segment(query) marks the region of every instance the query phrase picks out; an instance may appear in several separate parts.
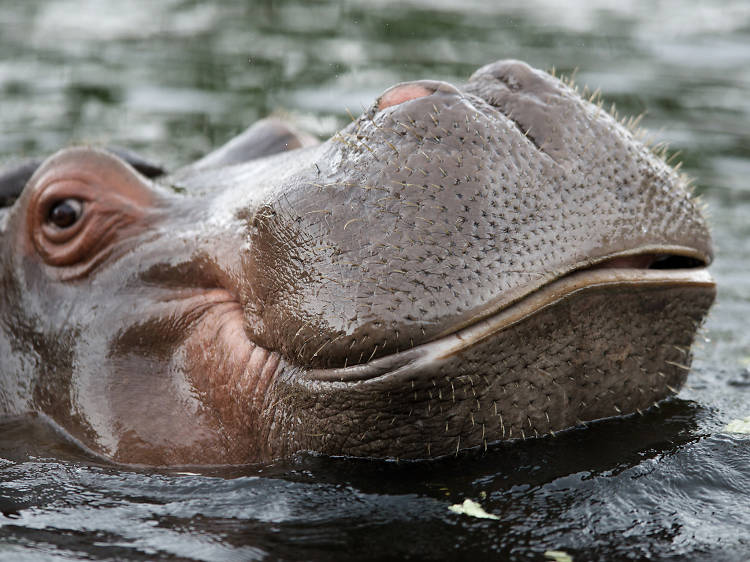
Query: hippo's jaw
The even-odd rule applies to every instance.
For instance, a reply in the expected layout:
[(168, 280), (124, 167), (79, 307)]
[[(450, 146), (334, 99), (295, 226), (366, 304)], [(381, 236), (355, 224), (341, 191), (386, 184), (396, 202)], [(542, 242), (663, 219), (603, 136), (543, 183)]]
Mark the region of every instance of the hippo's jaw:
[(371, 457), (428, 458), (457, 452), (462, 448), (485, 447), (495, 441), (541, 436), (597, 419), (642, 411), (681, 388), (690, 366), (690, 347), (715, 294), (714, 282), (705, 270), (637, 270), (617, 268), (577, 272), (557, 280), (487, 319), (437, 340), (357, 366), (334, 369), (313, 369), (282, 383), (278, 394), (292, 396), (290, 410), (298, 413), (284, 429), (293, 441), (305, 443), (311, 450)]

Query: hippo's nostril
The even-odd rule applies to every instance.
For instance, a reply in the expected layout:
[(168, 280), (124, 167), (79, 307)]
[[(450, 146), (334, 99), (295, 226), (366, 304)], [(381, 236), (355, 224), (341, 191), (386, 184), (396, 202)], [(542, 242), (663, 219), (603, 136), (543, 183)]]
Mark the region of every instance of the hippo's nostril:
[(378, 111), (409, 101), (433, 94), (434, 90), (419, 84), (403, 84), (390, 89), (381, 96), (378, 102)]

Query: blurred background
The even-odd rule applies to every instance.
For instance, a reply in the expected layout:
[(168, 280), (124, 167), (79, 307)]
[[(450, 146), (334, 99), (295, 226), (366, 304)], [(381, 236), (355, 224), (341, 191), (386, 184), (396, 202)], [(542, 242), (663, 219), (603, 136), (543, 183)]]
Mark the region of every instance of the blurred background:
[[(479, 66), (500, 58), (519, 58), (539, 68), (576, 75), (577, 84), (601, 88), (606, 104), (615, 103), (620, 114), (640, 115), (655, 141), (667, 141), (707, 204), (718, 250), (713, 272), (719, 284), (719, 299), (698, 344), (694, 371), (680, 396), (643, 417), (608, 421), (560, 437), (495, 448), (488, 453), (417, 466), (303, 456), (288, 463), (189, 476), (99, 467), (59, 444), (39, 427), (6, 423), (0, 429), (0, 558), (253, 559), (345, 559), (349, 556), (430, 559), (544, 559), (545, 549), (562, 548), (581, 559), (738, 559), (749, 551), (750, 440), (722, 432), (729, 419), (750, 415), (750, 4), (747, 0), (594, 0), (575, 2), (548, 0), (280, 0), (203, 2), (192, 0), (0, 0), (0, 164), (48, 154), (71, 143), (110, 143), (129, 147), (172, 168), (198, 157), (269, 113), (284, 114), (321, 138), (332, 134), (395, 82), (426, 78), (463, 81)], [(446, 506), (467, 498), (483, 499), (484, 508), (501, 516), (497, 523), (450, 515)]]

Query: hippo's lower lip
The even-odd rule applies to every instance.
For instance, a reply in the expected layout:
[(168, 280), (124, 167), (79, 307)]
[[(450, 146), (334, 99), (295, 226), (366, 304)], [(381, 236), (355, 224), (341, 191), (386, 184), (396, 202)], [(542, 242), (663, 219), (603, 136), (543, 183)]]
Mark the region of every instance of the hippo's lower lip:
[(566, 300), (575, 295), (597, 288), (657, 288), (690, 287), (715, 291), (715, 282), (705, 267), (667, 270), (614, 267), (598, 267), (574, 272), (548, 284), (492, 315), (430, 342), (362, 364), (343, 368), (313, 369), (306, 372), (304, 378), (311, 381), (322, 382), (354, 383), (394, 377), (412, 377), (421, 370), (464, 351), (535, 314), (544, 309)]

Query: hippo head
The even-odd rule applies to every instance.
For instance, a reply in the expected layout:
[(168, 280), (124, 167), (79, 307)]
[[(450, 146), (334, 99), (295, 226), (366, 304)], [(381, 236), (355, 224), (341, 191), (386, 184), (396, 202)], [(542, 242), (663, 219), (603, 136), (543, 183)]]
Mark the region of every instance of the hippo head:
[(602, 109), (555, 78), (517, 61), (502, 61), (479, 69), (463, 87), (430, 80), (398, 85), (385, 92), (364, 114), (325, 143), (306, 143), (266, 125), (194, 165), (152, 181), (110, 151), (70, 147), (39, 165), (12, 205), (0, 211), (0, 414), (40, 413), (88, 450), (117, 462), (155, 465), (240, 463), (270, 460), (302, 450), (373, 457), (426, 458), (502, 440), (545, 435), (593, 419), (639, 411), (677, 391), (687, 375), (693, 338), (715, 295), (714, 283), (705, 269), (713, 257), (708, 229), (681, 176)]

